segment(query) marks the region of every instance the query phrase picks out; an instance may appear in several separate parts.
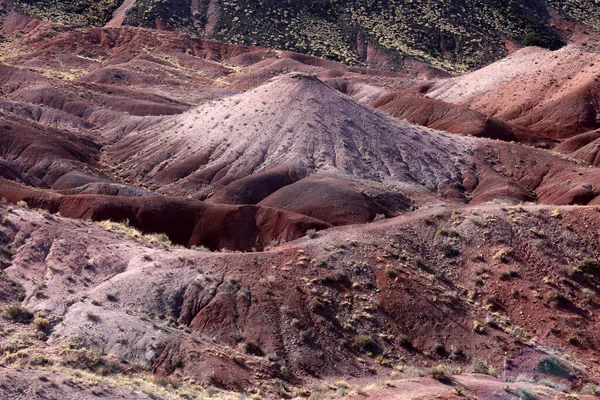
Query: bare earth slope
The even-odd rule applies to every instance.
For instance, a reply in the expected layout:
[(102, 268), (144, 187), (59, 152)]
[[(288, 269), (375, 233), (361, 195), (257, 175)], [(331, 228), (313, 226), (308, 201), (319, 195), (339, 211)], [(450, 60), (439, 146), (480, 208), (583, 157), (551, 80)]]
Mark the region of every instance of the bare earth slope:
[[(151, 128), (132, 132), (110, 149), (109, 156), (115, 161), (125, 166), (125, 178), (146, 180), (162, 187), (161, 191), (181, 195), (192, 195), (202, 198), (246, 176), (283, 168), (291, 174), (313, 173), (330, 174), (342, 179), (346, 176), (389, 185), (404, 183), (411, 184), (422, 190), (436, 191), (440, 184), (460, 180), (460, 169), (468, 166), (462, 162), (467, 146), (467, 141), (391, 120), (366, 108), (308, 75), (295, 73), (271, 81), (251, 91), (203, 106), (179, 116), (165, 119)], [(434, 165), (430, 169), (421, 153), (426, 148)], [(447, 157), (448, 152), (456, 155), (455, 162)]]
[(550, 138), (563, 139), (598, 127), (596, 116), (598, 108), (598, 95), (597, 78), (600, 66), (598, 54), (580, 46), (569, 46), (554, 52), (538, 48), (526, 48), (502, 60), (470, 74), (436, 83), (426, 94), (434, 98), (471, 108), (482, 113), (525, 127)]
[[(535, 373), (541, 359), (554, 359), (570, 377), (573, 387), (580, 389), (594, 367), (586, 367), (596, 353), (595, 303), (586, 290), (597, 291), (595, 272), (567, 272), (563, 265), (577, 265), (588, 257), (598, 257), (596, 231), (600, 215), (592, 208), (574, 208), (516, 207), (487, 206), (467, 209), (431, 209), (370, 225), (357, 232), (356, 227), (339, 228), (262, 253), (212, 253), (151, 245), (145, 238), (131, 239), (127, 230), (108, 224), (101, 226), (44, 215), (26, 209), (2, 210), (4, 242), (12, 249), (6, 276), (24, 286), (24, 306), (50, 320), (51, 337), (30, 338), (18, 357), (30, 369), (36, 370), (35, 353), (43, 354), (49, 364), (65, 365), (55, 350), (64, 344), (118, 355), (124, 364), (115, 363), (112, 368), (148, 370), (178, 380), (189, 377), (202, 384), (238, 389), (256, 387), (265, 393), (275, 389), (279, 378), (290, 395), (315, 379), (349, 378), (351, 388), (362, 386), (366, 380), (413, 377), (432, 365), (467, 366), (477, 359), (510, 379)], [(464, 386), (473, 393), (495, 391), (493, 380), (481, 386), (467, 379)], [(550, 381), (562, 381), (564, 377), (543, 372)], [(508, 387), (526, 389), (531, 385), (517, 382)], [(15, 336), (4, 337), (5, 348)], [(28, 328), (22, 322), (17, 332)]]

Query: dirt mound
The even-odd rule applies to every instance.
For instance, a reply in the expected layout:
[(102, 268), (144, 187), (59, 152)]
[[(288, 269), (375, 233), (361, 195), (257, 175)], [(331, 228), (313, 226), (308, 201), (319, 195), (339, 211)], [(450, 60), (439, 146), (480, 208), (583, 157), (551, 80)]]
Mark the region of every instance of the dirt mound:
[(165, 83), (165, 80), (157, 77), (151, 77), (147, 75), (134, 72), (118, 68), (101, 68), (79, 79), (83, 82), (107, 85), (119, 85), (123, 84), (140, 85), (147, 85), (152, 84)]
[(100, 146), (86, 135), (57, 129), (11, 115), (0, 111), (0, 158), (22, 173), (29, 175), (43, 181), (45, 185), (51, 186), (61, 177), (71, 171), (97, 167), (97, 156)]
[(333, 225), (340, 225), (366, 223), (378, 218), (391, 217), (411, 209), (411, 202), (403, 195), (382, 190), (376, 186), (366, 184), (358, 180), (352, 180), (338, 176), (316, 174), (296, 182), (276, 191), (257, 204), (264, 206), (295, 212), (328, 222)]
[(18, 182), (25, 185), (43, 187), (47, 187), (44, 182), (31, 176), (24, 174), (17, 169), (11, 165), (5, 162), (0, 160), (0, 177), (9, 180)]
[(524, 201), (537, 201), (544, 204), (592, 204), (600, 194), (600, 190), (595, 183), (600, 177), (600, 169), (579, 165), (566, 157), (561, 157), (553, 152), (504, 143), (497, 143), (489, 142), (475, 148), (474, 158), (478, 181), (477, 187), (473, 192), (473, 202), (481, 202), (490, 201), (495, 198), (508, 200), (512, 197)]
[(114, 196), (137, 197), (156, 196), (156, 194), (133, 186), (116, 183), (100, 181), (101, 182), (88, 183), (69, 189), (60, 190), (55, 187), (54, 189), (57, 193), (65, 195), (86, 194), (92, 194)]
[(582, 160), (592, 165), (596, 166), (600, 165), (600, 159), (598, 156), (598, 150), (600, 143), (600, 132), (596, 130), (578, 135), (564, 141), (555, 148), (556, 151), (570, 156), (576, 159)]
[[(270, 196), (281, 207), (294, 203), (293, 209), (312, 216), (308, 209), (317, 205), (311, 200), (304, 206), (299, 202), (301, 190), (286, 187), (302, 178), (316, 174), (337, 174), (339, 187), (353, 187), (351, 179), (362, 179), (380, 195), (400, 193), (420, 205), (436, 199), (455, 202), (483, 202), (501, 198), (507, 201), (538, 201), (551, 204), (583, 204), (579, 189), (556, 190), (559, 185), (585, 185), (597, 175), (595, 171), (578, 167), (553, 153), (479, 139), (447, 135), (389, 119), (359, 104), (313, 77), (301, 74), (291, 74), (273, 80), (251, 91), (203, 106), (179, 116), (157, 120), (147, 128), (130, 131), (108, 151), (112, 162), (126, 166), (122, 178), (132, 181), (141, 180), (162, 193), (234, 204), (246, 203), (255, 204)], [(471, 117), (481, 125), (473, 133), (543, 144), (530, 131), (494, 119), (486, 121), (480, 114), (433, 100), (423, 99), (414, 106), (415, 115), (429, 115), (431, 123), (466, 124)], [(371, 199), (349, 203), (346, 215), (362, 215), (359, 220), (364, 221), (373, 216)], [(322, 210), (334, 209), (342, 204), (325, 195)], [(591, 202), (597, 195), (595, 190), (587, 190)], [(302, 188), (313, 180), (308, 180), (295, 185)], [(396, 215), (393, 207), (382, 214)]]
[[(260, 171), (268, 171), (272, 169), (305, 170), (310, 174), (318, 171), (336, 171), (369, 181), (412, 186), (417, 190), (435, 192), (441, 183), (461, 181), (460, 170), (468, 164), (463, 161), (467, 142), (390, 119), (373, 111), (331, 88), (315, 78), (301, 74), (292, 74), (273, 80), (258, 88), (190, 111), (180, 116), (164, 119), (154, 127), (130, 134), (109, 149), (111, 160), (124, 166), (124, 178), (137, 179), (162, 187), (161, 192), (206, 198), (221, 188)], [(452, 161), (447, 158), (449, 152), (457, 155)], [(427, 173), (423, 171), (423, 163), (428, 165)], [(426, 147), (427, 156), (421, 156)]]
[(50, 125), (61, 129), (76, 130), (84, 130), (91, 129), (93, 125), (68, 113), (29, 103), (18, 102), (9, 100), (0, 99), (0, 109), (6, 113), (10, 113), (22, 118), (30, 119), (41, 124)]
[(333, 78), (327, 79), (322, 76), (326, 74), (319, 74), (319, 78), (321, 79), (330, 86), (362, 103), (369, 104), (390, 93), (390, 91), (383, 88), (367, 84), (363, 82), (345, 78)]

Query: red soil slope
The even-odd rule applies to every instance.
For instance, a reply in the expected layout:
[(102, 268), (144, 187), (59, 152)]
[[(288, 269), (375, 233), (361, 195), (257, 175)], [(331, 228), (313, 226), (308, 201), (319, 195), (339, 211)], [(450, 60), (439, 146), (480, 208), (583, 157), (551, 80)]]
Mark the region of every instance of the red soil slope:
[(528, 128), (541, 135), (556, 139), (567, 138), (599, 127), (597, 117), (600, 95), (597, 78), (600, 73), (600, 59), (597, 53), (588, 51), (585, 47), (572, 45), (553, 52), (539, 48), (529, 47), (521, 50), (502, 60), (480, 70), (459, 77), (439, 81), (426, 93), (430, 97), (470, 108), (481, 113)]
[(372, 106), (396, 118), (406, 120), (411, 123), (453, 133), (508, 141), (512, 141), (533, 144), (542, 144), (545, 140), (530, 130), (514, 124), (508, 123), (466, 108), (441, 101), (417, 95), (408, 95), (400, 92), (383, 96), (373, 102)]
[[(598, 303), (586, 293), (598, 291), (597, 270), (563, 269), (597, 255), (600, 214), (591, 207), (512, 207), (490, 205), (481, 207), (428, 209), (369, 225), (335, 228), (320, 232), (315, 239), (305, 238), (264, 253), (209, 253), (177, 248), (157, 249), (88, 223), (71, 221), (22, 209), (9, 212), (2, 208), (4, 240), (15, 248), (6, 274), (22, 283), (26, 291), (25, 306), (55, 321), (50, 347), (75, 341), (81, 345), (120, 355), (129, 362), (152, 366), (156, 373), (178, 379), (188, 375), (203, 383), (238, 389), (261, 386), (270, 387), (277, 378), (291, 387), (319, 378), (336, 380), (338, 376), (374, 379), (403, 378), (441, 363), (468, 369), (476, 358), (505, 378), (538, 375), (555, 382), (567, 382), (572, 389), (581, 388), (585, 380), (593, 377), (599, 342), (596, 317)], [(569, 378), (536, 372), (538, 360), (556, 358)]]
[(214, 250), (223, 248), (228, 249), (246, 251), (253, 249), (262, 250), (265, 246), (281, 243), (301, 237), (310, 229), (320, 230), (331, 226), (323, 222), (290, 212), (280, 211), (268, 207), (212, 205), (187, 199), (156, 196), (134, 198), (121, 196), (83, 195), (72, 195), (60, 196), (29, 188), (4, 180), (0, 178), (0, 192), (3, 198), (11, 202), (25, 201), (31, 207), (45, 209), (53, 213), (58, 212), (65, 217), (98, 221), (112, 220), (118, 222), (126, 222), (145, 233), (165, 233), (173, 243), (188, 246), (204, 246)]

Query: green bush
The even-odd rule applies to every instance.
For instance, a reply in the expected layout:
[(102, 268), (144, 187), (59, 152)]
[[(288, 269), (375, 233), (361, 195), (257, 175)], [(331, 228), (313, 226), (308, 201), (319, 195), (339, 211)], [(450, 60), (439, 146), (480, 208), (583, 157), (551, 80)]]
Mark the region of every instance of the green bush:
[(548, 48), (548, 44), (537, 32), (533, 31), (528, 31), (524, 36), (522, 40), (522, 44), (525, 46), (535, 46), (544, 48)]

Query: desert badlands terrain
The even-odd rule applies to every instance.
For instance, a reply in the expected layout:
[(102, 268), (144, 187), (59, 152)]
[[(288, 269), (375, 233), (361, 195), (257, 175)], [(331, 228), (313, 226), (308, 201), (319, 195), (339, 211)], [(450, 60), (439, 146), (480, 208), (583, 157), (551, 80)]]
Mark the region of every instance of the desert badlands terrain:
[[(433, 4), (425, 8), (439, 19), (428, 28), (397, 22), (429, 2), (415, 1), (413, 11), (377, 0), (362, 10), (352, 0), (339, 16), (335, 5), (304, 1), (289, 6), (292, 28), (277, 41), (266, 35), (265, 15), (272, 15), (273, 32), (281, 28), (283, 11), (271, 2), (244, 1), (245, 17), (227, 2), (94, 2), (0, 1), (0, 398), (5, 399), (443, 399), (594, 399), (600, 392), (600, 61), (594, 4), (586, 14), (576, 1), (548, 1), (544, 13), (529, 2), (515, 2), (510, 24), (500, 30), (495, 1), (471, 3), (481, 7), (460, 31), (448, 25), (463, 7), (451, 0), (444, 15)], [(358, 20), (357, 40), (350, 46), (342, 23)], [(431, 38), (435, 51), (420, 45), (428, 32), (447, 32)], [(522, 33), (532, 41), (528, 26), (537, 28), (533, 43), (517, 40)], [(239, 17), (239, 31), (222, 30)], [(456, 39), (452, 50), (445, 34)]]

